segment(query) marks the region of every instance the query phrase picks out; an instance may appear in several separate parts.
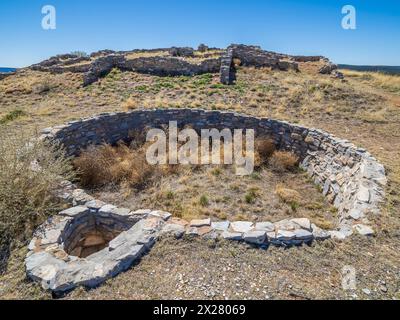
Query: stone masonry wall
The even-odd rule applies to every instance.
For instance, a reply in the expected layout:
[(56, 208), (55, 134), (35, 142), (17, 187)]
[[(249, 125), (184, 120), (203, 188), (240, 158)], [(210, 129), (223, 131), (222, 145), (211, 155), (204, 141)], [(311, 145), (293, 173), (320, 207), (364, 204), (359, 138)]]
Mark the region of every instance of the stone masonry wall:
[(44, 130), (44, 137), (61, 141), (66, 148), (69, 155), (78, 155), (81, 150), (92, 144), (100, 144), (104, 142), (114, 144), (121, 140), (126, 140), (131, 130), (141, 130), (147, 128), (168, 125), (169, 121), (177, 121), (179, 128), (189, 124), (196, 130), (211, 128), (254, 129), (257, 136), (271, 136), (279, 149), (290, 150), (296, 153), (301, 159), (301, 167), (323, 188), (323, 192), (339, 211), (338, 229), (334, 235), (338, 238), (345, 238), (353, 233), (355, 225), (360, 224), (360, 234), (367, 230), (362, 228), (368, 223), (368, 214), (379, 214), (379, 205), (384, 196), (384, 187), (386, 183), (385, 169), (374, 157), (365, 150), (358, 148), (350, 142), (338, 138), (323, 131), (272, 119), (254, 117), (231, 112), (209, 111), (194, 109), (158, 109), (156, 110), (143, 110), (124, 113), (113, 113), (103, 114), (87, 119), (71, 122), (65, 125)]
[(379, 213), (379, 204), (384, 197), (383, 190), (386, 180), (384, 168), (366, 151), (355, 146), (349, 142), (335, 137), (325, 132), (275, 120), (254, 117), (228, 112), (210, 111), (190, 109), (160, 109), (104, 114), (44, 130), (41, 139), (56, 139), (64, 144), (70, 155), (78, 155), (81, 150), (91, 144), (98, 144), (103, 142), (114, 143), (128, 138), (130, 130), (165, 126), (170, 121), (177, 121), (180, 127), (189, 124), (196, 130), (207, 128), (255, 129), (257, 135), (272, 137), (278, 149), (293, 150), (301, 159), (301, 165), (322, 188), (323, 192), (338, 209), (340, 218), (336, 230), (323, 231), (306, 218), (287, 219), (273, 223), (266, 221), (254, 223), (250, 221), (214, 221), (210, 219), (186, 221), (175, 217), (169, 212), (144, 209), (133, 211), (97, 200), (67, 180), (54, 192), (74, 206), (52, 217), (36, 230), (28, 248), (28, 252), (25, 262), (27, 276), (55, 294), (62, 294), (79, 286), (92, 288), (128, 269), (150, 250), (160, 236), (171, 235), (178, 239), (184, 237), (201, 237), (208, 240), (224, 239), (228, 241), (237, 241), (265, 249), (270, 245), (291, 247), (331, 238), (342, 240), (356, 232), (362, 235), (371, 235), (375, 232), (368, 225), (368, 215)]
[[(337, 66), (324, 57), (318, 56), (292, 56), (264, 50), (257, 46), (252, 46), (233, 44), (225, 50), (209, 48), (203, 45), (199, 51), (203, 53), (203, 58), (197, 63), (184, 59), (194, 57), (194, 48), (185, 47), (179, 48), (175, 47), (162, 49), (119, 51), (104, 50), (94, 53), (89, 57), (84, 57), (73, 54), (58, 55), (31, 66), (30, 69), (43, 72), (60, 73), (70, 72), (75, 73), (84, 73), (84, 86), (89, 85), (108, 74), (114, 67), (124, 71), (131, 71), (159, 76), (192, 76), (207, 73), (221, 73), (221, 83), (228, 84), (233, 84), (236, 70), (232, 60), (237, 59), (242, 66), (261, 68), (266, 67), (286, 71), (290, 70), (299, 71), (298, 62), (312, 62), (321, 61), (325, 63), (318, 72), (322, 74), (330, 74), (335, 77), (343, 79), (343, 74), (337, 71)], [(129, 58), (130, 53), (151, 53), (162, 51), (168, 55)], [(216, 58), (214, 49), (220, 51)], [(208, 56), (207, 50), (211, 50)]]

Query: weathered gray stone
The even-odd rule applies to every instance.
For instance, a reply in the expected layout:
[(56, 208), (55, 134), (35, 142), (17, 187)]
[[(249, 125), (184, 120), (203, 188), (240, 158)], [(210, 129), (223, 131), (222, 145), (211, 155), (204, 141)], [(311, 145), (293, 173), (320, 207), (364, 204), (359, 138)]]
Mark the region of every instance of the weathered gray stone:
[(236, 222), (232, 222), (230, 227), (234, 233), (245, 233), (250, 231), (253, 229), (254, 223), (245, 221), (238, 221)]
[(211, 225), (211, 226), (214, 230), (221, 231), (228, 231), (228, 230), (230, 226), (230, 222), (228, 221), (222, 221), (220, 222), (213, 222)]
[(260, 231), (262, 231), (271, 232), (275, 230), (275, 225), (273, 223), (269, 222), (257, 222), (255, 226), (255, 230)]
[(267, 235), (266, 231), (249, 231), (243, 235), (243, 240), (246, 242), (253, 244), (260, 245), (264, 243), (267, 237)]
[(323, 230), (315, 225), (313, 224), (312, 223), (312, 228), (313, 236), (316, 240), (320, 240), (320, 241), (329, 239), (331, 236), (327, 231)]
[(267, 232), (267, 238), (270, 242), (275, 244), (278, 240), (277, 237), (277, 233), (274, 231), (270, 231), (272, 232)]
[(89, 214), (90, 211), (88, 207), (82, 206), (77, 206), (65, 210), (59, 213), (62, 216), (66, 216), (75, 218), (80, 218), (85, 215)]
[(112, 215), (123, 217), (129, 217), (131, 213), (131, 210), (126, 208), (116, 208), (111, 211)]
[(311, 225), (311, 223), (309, 219), (305, 218), (297, 218), (295, 219), (291, 219), (290, 221), (294, 223), (303, 229), (310, 231), (312, 230)]
[(172, 234), (178, 239), (182, 237), (184, 235), (185, 231), (185, 227), (181, 225), (177, 224), (166, 224), (161, 231), (161, 234)]
[[(114, 250), (123, 245), (127, 242), (129, 238), (128, 239), (128, 234), (127, 232), (123, 232), (117, 237), (112, 240), (109, 244), (109, 250)], [(136, 239), (133, 241), (130, 242), (135, 242)], [(139, 235), (136, 237), (139, 238)]]
[(153, 211), (148, 215), (158, 217), (164, 219), (162, 220), (167, 221), (171, 216), (172, 218), (172, 214), (168, 212), (162, 211)]
[(286, 219), (284, 220), (277, 222), (274, 224), (276, 229), (290, 231), (292, 231), (298, 228), (298, 224), (297, 224), (292, 221)]
[(366, 236), (370, 236), (374, 235), (374, 230), (370, 227), (365, 225), (359, 224), (353, 226), (354, 230), (358, 232), (361, 235)]
[(369, 202), (370, 200), (370, 193), (369, 189), (361, 185), (357, 194), (357, 199), (360, 201), (365, 202)]
[(102, 201), (95, 199), (96, 200), (92, 200), (85, 203), (85, 206), (89, 208), (90, 209), (98, 210), (107, 204)]
[(339, 231), (328, 231), (328, 232), (330, 235), (332, 239), (339, 240), (344, 240), (346, 239), (346, 235), (343, 233)]
[(41, 282), (43, 288), (48, 289), (50, 285), (54, 279), (57, 273), (66, 266), (65, 262), (52, 256), (52, 255), (46, 252), (42, 251), (42, 252), (35, 253), (28, 255), (25, 261), (26, 271), (28, 277), (35, 281)]
[(285, 230), (278, 230), (276, 234), (276, 239), (280, 241), (287, 241), (294, 240), (296, 238), (296, 234), (294, 232)]
[(187, 229), (186, 234), (190, 236), (201, 236), (201, 237), (206, 235), (207, 234), (211, 233), (214, 230), (210, 227), (212, 226), (203, 226), (199, 227), (189, 227), (191, 228)]
[(297, 229), (292, 232), (295, 234), (295, 239), (298, 240), (309, 241), (313, 239), (313, 234), (311, 232), (304, 229)]
[(243, 240), (243, 233), (233, 232), (226, 231), (222, 233), (221, 237), (227, 240), (235, 241), (239, 241)]
[(149, 234), (145, 234), (138, 238), (137, 243), (137, 244), (142, 245), (144, 245), (147, 250), (148, 250), (155, 244), (156, 240), (156, 239), (155, 235)]
[(76, 189), (72, 191), (73, 204), (74, 206), (78, 206), (83, 205), (88, 202), (94, 200), (94, 198), (86, 193), (84, 190), (80, 189)]
[(348, 215), (351, 218), (355, 220), (359, 220), (365, 217), (364, 213), (361, 210), (357, 209), (351, 209)]
[(100, 208), (98, 214), (104, 216), (108, 217), (108, 216), (112, 215), (113, 211), (118, 208), (116, 206), (109, 204), (107, 204)]
[(211, 219), (207, 218), (209, 219), (196, 220), (192, 220), (190, 223), (190, 227), (198, 227), (211, 226)]
[(55, 243), (59, 242), (60, 239), (63, 231), (63, 229), (46, 229), (43, 234), (42, 238), (40, 239), (40, 243), (42, 246), (45, 245), (55, 244)]

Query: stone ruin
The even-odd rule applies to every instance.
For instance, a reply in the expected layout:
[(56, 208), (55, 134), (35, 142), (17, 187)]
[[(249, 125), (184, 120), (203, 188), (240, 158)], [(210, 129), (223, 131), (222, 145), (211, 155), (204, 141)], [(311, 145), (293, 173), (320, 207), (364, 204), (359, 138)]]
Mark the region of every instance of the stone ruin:
[[(56, 56), (30, 67), (33, 70), (55, 73), (71, 72), (84, 74), (84, 86), (90, 85), (106, 75), (114, 68), (124, 71), (131, 71), (159, 76), (192, 76), (207, 73), (220, 73), (221, 83), (226, 84), (233, 84), (235, 80), (236, 64), (258, 68), (267, 67), (284, 71), (291, 70), (298, 71), (298, 62), (323, 62), (323, 67), (318, 71), (322, 74), (329, 74), (334, 77), (342, 79), (343, 75), (337, 71), (337, 66), (324, 57), (320, 56), (292, 56), (263, 50), (257, 46), (237, 45), (233, 44), (226, 49), (209, 48), (205, 45), (200, 45), (197, 51), (203, 54), (202, 58), (195, 62), (189, 58), (195, 58), (195, 49), (187, 47), (176, 47), (159, 49), (124, 51), (117, 52), (110, 50), (104, 50), (93, 53), (89, 56), (81, 56), (73, 54), (67, 54)], [(149, 56), (128, 57), (136, 53), (145, 53)]]
[(301, 166), (322, 189), (324, 195), (338, 209), (338, 218), (336, 230), (322, 230), (306, 218), (289, 219), (273, 223), (268, 221), (255, 223), (248, 221), (211, 221), (210, 219), (187, 221), (173, 217), (171, 213), (146, 209), (135, 211), (105, 203), (94, 198), (66, 180), (56, 193), (71, 204), (70, 208), (49, 219), (34, 233), (25, 262), (28, 277), (56, 294), (62, 294), (79, 286), (92, 288), (128, 269), (150, 250), (159, 237), (169, 234), (177, 238), (185, 237), (201, 237), (205, 239), (221, 238), (230, 241), (237, 241), (265, 249), (270, 245), (283, 246), (297, 246), (327, 239), (343, 240), (355, 233), (367, 236), (375, 234), (368, 217), (379, 214), (380, 205), (384, 198), (384, 188), (387, 181), (384, 168), (371, 154), (347, 141), (320, 130), (271, 119), (253, 117), (232, 112), (208, 111), (197, 109), (158, 109), (104, 114), (44, 130), (40, 139), (59, 140), (65, 147), (68, 155), (75, 156), (88, 146), (104, 143), (115, 144), (119, 141), (128, 139), (130, 131), (154, 127), (160, 128), (171, 121), (177, 121), (180, 128), (189, 125), (195, 130), (217, 128), (254, 129), (257, 136), (270, 136), (278, 149), (293, 151), (301, 158)]

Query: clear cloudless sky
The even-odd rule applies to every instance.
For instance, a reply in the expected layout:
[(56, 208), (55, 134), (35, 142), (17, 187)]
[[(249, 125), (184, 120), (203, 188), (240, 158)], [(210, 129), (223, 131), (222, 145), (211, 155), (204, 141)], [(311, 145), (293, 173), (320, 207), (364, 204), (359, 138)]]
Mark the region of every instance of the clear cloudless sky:
[[(0, 67), (22, 67), (38, 62), (53, 55), (78, 50), (90, 53), (101, 49), (126, 50), (138, 48), (151, 48), (175, 46), (194, 46), (205, 42), (208, 46), (225, 47), (232, 43), (239, 43), (259, 45), (268, 50), (286, 53), (310, 55), (319, 54), (327, 56), (336, 63), (382, 65), (400, 65), (400, 0), (227, 0), (0, 0)], [(357, 9), (357, 30), (344, 30), (341, 26), (342, 15), (341, 8), (349, 3)], [(41, 26), (42, 15), (41, 10), (44, 5), (54, 5), (57, 13), (57, 30), (43, 30)]]

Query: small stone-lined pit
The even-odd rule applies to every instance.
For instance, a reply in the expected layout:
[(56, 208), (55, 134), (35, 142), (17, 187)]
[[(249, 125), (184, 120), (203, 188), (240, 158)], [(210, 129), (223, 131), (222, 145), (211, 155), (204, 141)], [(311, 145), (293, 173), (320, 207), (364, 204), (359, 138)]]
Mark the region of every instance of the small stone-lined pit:
[[(115, 212), (112, 214), (105, 208), (97, 214), (94, 214), (93, 207), (92, 210), (85, 210), (76, 218), (69, 223), (67, 228), (64, 231), (64, 242), (63, 244), (65, 252), (71, 256), (75, 256), (81, 258), (85, 258), (108, 247), (109, 243), (123, 232), (128, 230), (134, 225), (134, 221), (127, 219), (122, 215), (125, 212)], [(61, 215), (66, 215), (70, 214), (68, 210), (61, 213)], [(75, 208), (70, 211), (76, 210)]]
[(151, 248), (163, 224), (162, 220), (156, 220), (148, 216), (150, 211), (144, 210), (133, 212), (94, 200), (88, 202), (83, 206), (76, 206), (61, 212), (50, 219), (36, 231), (29, 247), (30, 251), (26, 260), (27, 273), (30, 278), (41, 283), (43, 288), (51, 290), (56, 293), (62, 293), (70, 290), (80, 285), (88, 287), (94, 287), (108, 279), (115, 276), (128, 268), (146, 252)]
[[(226, 221), (196, 220), (189, 222), (171, 217), (169, 212), (146, 210), (133, 211), (102, 203), (67, 181), (61, 186), (59, 195), (75, 206), (52, 218), (39, 228), (29, 246), (29, 252), (26, 259), (27, 275), (32, 279), (40, 282), (44, 288), (61, 293), (79, 286), (93, 287), (127, 269), (147, 251), (162, 233), (173, 233), (177, 238), (184, 235), (240, 241), (265, 248), (270, 245), (291, 246), (331, 238), (342, 240), (356, 232), (362, 235), (374, 235), (367, 216), (380, 213), (379, 206), (384, 198), (384, 187), (387, 181), (384, 167), (367, 151), (325, 132), (280, 121), (237, 114), (232, 112), (209, 111), (190, 109), (168, 109), (164, 110), (143, 110), (124, 113), (112, 113), (73, 122), (66, 125), (44, 130), (41, 139), (56, 139), (66, 147), (69, 155), (77, 155), (90, 144), (113, 143), (128, 139), (130, 130), (142, 130), (146, 127), (159, 127), (177, 120), (179, 128), (190, 124), (194, 129), (217, 128), (254, 129), (257, 135), (270, 136), (279, 150), (291, 150), (300, 158), (301, 166), (315, 182), (323, 188), (323, 194), (338, 210), (339, 219), (335, 230), (323, 231), (308, 219), (287, 219), (273, 223), (266, 221), (255, 223), (248, 221)], [(93, 226), (102, 224), (109, 227), (109, 237), (95, 240), (105, 241), (99, 247), (91, 246), (82, 248), (81, 241), (85, 244), (87, 233), (94, 231)], [(119, 235), (111, 241), (111, 233), (122, 231)], [(82, 258), (67, 253), (81, 254)], [(92, 220), (91, 226), (85, 225)], [(103, 246), (107, 247), (94, 253)]]

